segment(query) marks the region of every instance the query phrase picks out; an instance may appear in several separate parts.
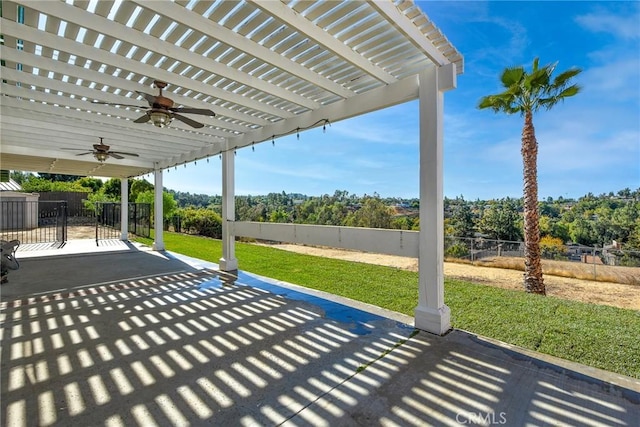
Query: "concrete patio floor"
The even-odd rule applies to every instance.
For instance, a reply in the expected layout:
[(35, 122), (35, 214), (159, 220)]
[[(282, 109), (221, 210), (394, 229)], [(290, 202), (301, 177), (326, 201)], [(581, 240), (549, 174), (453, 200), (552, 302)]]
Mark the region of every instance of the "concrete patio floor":
[(215, 264), (122, 242), (71, 241), (61, 249), (19, 250), (20, 269), (9, 273), (9, 282), (1, 286), (1, 417), (3, 426), (95, 425), (126, 426), (208, 425), (301, 426), (456, 426), (469, 425), (638, 426), (640, 415), (640, 381), (519, 349), (456, 329), (443, 337), (415, 331), (407, 316), (240, 271), (235, 281), (218, 273)]

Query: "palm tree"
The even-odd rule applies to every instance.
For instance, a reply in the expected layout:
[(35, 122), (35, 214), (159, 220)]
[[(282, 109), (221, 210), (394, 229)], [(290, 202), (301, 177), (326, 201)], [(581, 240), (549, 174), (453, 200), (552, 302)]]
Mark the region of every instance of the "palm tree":
[(539, 241), (540, 241), (538, 203), (537, 160), (538, 147), (533, 122), (533, 113), (542, 108), (549, 110), (564, 99), (575, 95), (580, 91), (580, 87), (570, 83), (571, 79), (580, 73), (580, 69), (574, 68), (563, 72), (551, 80), (556, 64), (539, 67), (539, 58), (534, 58), (532, 69), (529, 73), (521, 66), (504, 69), (500, 78), (505, 90), (501, 93), (482, 97), (477, 107), (481, 109), (489, 108), (497, 112), (510, 114), (518, 113), (525, 118), (521, 139), (521, 151), (523, 162), (524, 227), (525, 249), (525, 262), (524, 287), (527, 292), (545, 295), (545, 287), (543, 282)]

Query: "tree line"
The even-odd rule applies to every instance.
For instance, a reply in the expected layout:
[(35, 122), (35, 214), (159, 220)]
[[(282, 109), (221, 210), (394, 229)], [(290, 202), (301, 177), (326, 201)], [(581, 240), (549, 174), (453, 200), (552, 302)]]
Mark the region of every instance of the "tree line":
[[(236, 195), (235, 212), (237, 221), (251, 221), (381, 228), (409, 230), (419, 230), (419, 199), (383, 198), (377, 194), (361, 196), (337, 189), (332, 195), (310, 196), (297, 193), (270, 193), (266, 195)], [(615, 241), (626, 250), (640, 251), (640, 188), (633, 190), (626, 188), (619, 191), (596, 195), (590, 193), (577, 199), (559, 197), (538, 201), (541, 238), (558, 239), (563, 245), (570, 242), (590, 246), (605, 246)], [(496, 240), (521, 241), (523, 237), (523, 199), (509, 198), (469, 201), (460, 196), (453, 198), (444, 197), (445, 235), (459, 237), (483, 237)], [(165, 189), (163, 193), (163, 209), (167, 225), (180, 225), (181, 231), (219, 238), (221, 234), (221, 196), (189, 193)], [(120, 179), (111, 179), (104, 181), (96, 178), (24, 174), (13, 172), (12, 176), (27, 192), (58, 191), (82, 191), (87, 193), (87, 202), (120, 200)], [(154, 185), (145, 180), (129, 180), (129, 201), (152, 204), (154, 196)]]

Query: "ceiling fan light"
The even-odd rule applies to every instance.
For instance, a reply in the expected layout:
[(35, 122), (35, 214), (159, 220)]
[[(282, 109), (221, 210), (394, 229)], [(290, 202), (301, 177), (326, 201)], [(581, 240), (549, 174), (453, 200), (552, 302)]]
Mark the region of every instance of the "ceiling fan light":
[(103, 162), (109, 157), (108, 154), (109, 153), (101, 152), (96, 152), (95, 154), (94, 152), (94, 156), (98, 161)]
[(165, 112), (163, 111), (151, 111), (149, 114), (151, 120), (153, 124), (154, 125), (161, 128), (168, 126), (171, 122), (171, 116)]

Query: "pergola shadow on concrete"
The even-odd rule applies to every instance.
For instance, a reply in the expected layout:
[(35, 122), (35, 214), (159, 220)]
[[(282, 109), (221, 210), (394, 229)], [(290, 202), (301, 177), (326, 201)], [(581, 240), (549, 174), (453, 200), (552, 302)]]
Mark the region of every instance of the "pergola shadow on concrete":
[(456, 329), (443, 337), (413, 329), (411, 317), (241, 271), (236, 276), (219, 272), (216, 264), (122, 242), (122, 248), (108, 252), (25, 258), (4, 287), (0, 308), (2, 343), (0, 378), (0, 409), (4, 426), (93, 425), (128, 426), (205, 425), (298, 426), (549, 425), (601, 426), (634, 425), (640, 416), (640, 383), (631, 379), (494, 342)]
[[(2, 169), (121, 178), (123, 207), (128, 202), (127, 179), (153, 173), (155, 186), (155, 224), (162, 223), (163, 170), (213, 156), (222, 158), (223, 230), (224, 250), (220, 265), (222, 271), (237, 270), (234, 237), (243, 236), (414, 256), (420, 258), (419, 295), (414, 321), (417, 327), (440, 335), (450, 329), (450, 314), (443, 297), (443, 206), (442, 201), (443, 93), (456, 87), (456, 76), (462, 72), (463, 57), (413, 1), (199, 1), (41, 1), (19, 0), (2, 2), (2, 20), (1, 147)], [(236, 222), (234, 216), (234, 152), (288, 133), (338, 121), (419, 98), (420, 124), (420, 206), (421, 229), (420, 233)], [(169, 83), (163, 95), (172, 99), (176, 106), (212, 110), (216, 116), (188, 116), (204, 124), (198, 129), (176, 115), (168, 128), (140, 122), (139, 117), (150, 116), (146, 99), (139, 92), (156, 95), (155, 79)], [(135, 153), (140, 157), (110, 158), (101, 162), (67, 149), (88, 150), (101, 137), (112, 150)], [(164, 249), (161, 227), (156, 227), (154, 249)], [(122, 215), (122, 239), (126, 239), (127, 217)]]

